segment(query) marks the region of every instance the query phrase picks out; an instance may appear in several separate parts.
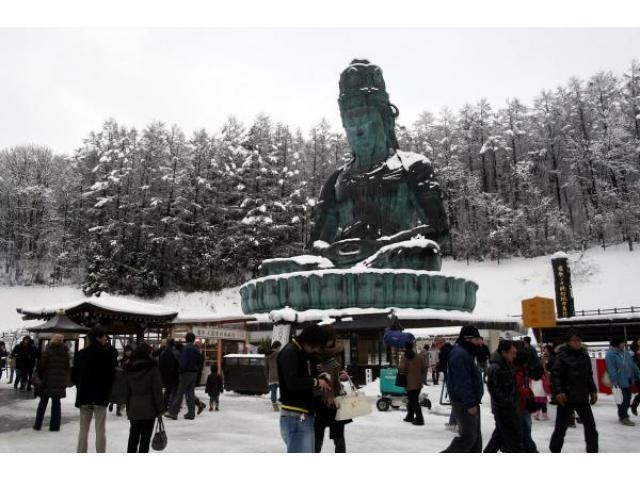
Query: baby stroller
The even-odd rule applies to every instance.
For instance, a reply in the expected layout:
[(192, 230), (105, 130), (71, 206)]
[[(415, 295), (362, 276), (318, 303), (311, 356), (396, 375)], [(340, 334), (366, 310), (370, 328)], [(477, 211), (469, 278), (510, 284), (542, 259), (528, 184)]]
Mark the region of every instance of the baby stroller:
[[(396, 386), (395, 382), (398, 371), (398, 368), (385, 368), (380, 370), (380, 398), (376, 401), (376, 406), (379, 411), (387, 411), (390, 407), (396, 409), (402, 406), (406, 408), (408, 401), (406, 388)], [(427, 393), (421, 393), (419, 402), (421, 406), (431, 409), (432, 405)]]

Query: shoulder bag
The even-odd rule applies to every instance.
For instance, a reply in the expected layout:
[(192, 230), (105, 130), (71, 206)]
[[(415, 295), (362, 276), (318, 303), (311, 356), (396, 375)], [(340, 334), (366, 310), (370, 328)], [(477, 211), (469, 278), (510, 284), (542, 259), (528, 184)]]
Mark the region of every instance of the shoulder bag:
[(361, 390), (357, 390), (349, 377), (350, 389), (344, 395), (340, 395), (335, 398), (335, 401), (337, 409), (335, 420), (340, 421), (348, 420), (371, 413), (372, 409), (366, 397), (365, 393)]

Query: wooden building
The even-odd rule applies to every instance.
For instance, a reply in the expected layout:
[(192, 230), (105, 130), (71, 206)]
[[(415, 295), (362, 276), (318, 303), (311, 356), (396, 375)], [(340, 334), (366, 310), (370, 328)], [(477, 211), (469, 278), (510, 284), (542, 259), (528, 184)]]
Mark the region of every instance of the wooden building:
[(570, 328), (579, 332), (585, 342), (607, 343), (615, 336), (621, 337), (629, 341), (640, 337), (640, 307), (629, 307), (625, 308), (619, 308), (578, 311), (575, 316), (564, 318), (558, 318), (554, 328), (533, 329), (538, 343), (563, 343)]
[[(520, 318), (491, 316), (480, 316), (464, 312), (429, 309), (354, 309), (296, 312), (293, 325), (292, 334), (302, 329), (305, 322), (327, 322), (331, 320), (339, 338), (345, 347), (343, 361), (352, 376), (363, 383), (366, 369), (371, 369), (374, 379), (378, 377), (380, 369), (392, 364), (392, 349), (383, 344), (383, 337), (386, 329), (397, 320), (405, 330), (436, 327), (461, 327), (466, 324), (473, 324), (480, 330), (487, 331), (487, 340), (491, 349), (496, 349), (499, 335), (521, 335), (525, 334)], [(261, 317), (260, 321), (248, 326), (250, 341), (257, 342), (270, 336), (274, 322)]]
[(99, 297), (95, 296), (82, 300), (54, 305), (30, 307), (20, 307), (15, 310), (22, 315), (24, 320), (52, 320), (61, 310), (74, 323), (86, 328), (90, 328), (98, 324), (104, 327), (109, 335), (114, 341), (114, 347), (121, 348), (126, 344), (134, 341), (138, 342), (144, 340), (155, 346), (170, 333), (171, 323), (177, 316), (177, 310), (155, 304), (139, 302), (103, 294)]
[(222, 359), (225, 354), (249, 353), (249, 344), (247, 323), (256, 321), (256, 317), (240, 315), (223, 316), (217, 315), (195, 315), (181, 314), (171, 322), (171, 337), (179, 341), (183, 340), (187, 332), (193, 332), (197, 341), (200, 341), (205, 365), (200, 383), (204, 383), (210, 371), (209, 365), (216, 363), (219, 372), (222, 367)]

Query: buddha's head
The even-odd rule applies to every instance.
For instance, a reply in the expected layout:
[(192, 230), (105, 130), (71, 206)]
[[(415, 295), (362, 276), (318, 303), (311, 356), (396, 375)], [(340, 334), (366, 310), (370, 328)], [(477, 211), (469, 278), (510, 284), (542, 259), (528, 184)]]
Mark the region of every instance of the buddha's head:
[(395, 131), (395, 119), (398, 115), (398, 109), (390, 103), (381, 69), (367, 60), (354, 59), (346, 69), (341, 73), (339, 83), (340, 93), (338, 101), (343, 125), (350, 145), (356, 157), (379, 160), (393, 154), (398, 147)]

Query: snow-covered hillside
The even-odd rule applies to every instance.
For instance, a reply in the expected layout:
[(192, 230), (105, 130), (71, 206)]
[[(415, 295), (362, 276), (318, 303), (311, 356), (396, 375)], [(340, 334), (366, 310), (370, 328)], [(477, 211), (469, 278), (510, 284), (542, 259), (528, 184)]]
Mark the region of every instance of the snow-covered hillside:
[[(550, 256), (529, 259), (515, 258), (498, 263), (490, 261), (466, 263), (448, 259), (443, 262), (442, 273), (471, 278), (480, 285), (475, 313), (482, 315), (507, 315), (520, 313), (520, 300), (538, 295), (554, 297)], [(593, 248), (583, 252), (568, 252), (570, 260), (576, 309), (585, 309), (640, 306), (640, 292), (637, 287), (637, 276), (640, 271), (640, 251), (629, 251), (625, 243), (605, 249)], [(83, 295), (79, 288), (63, 287), (0, 287), (0, 331), (25, 325), (15, 307), (36, 306), (61, 303), (81, 299)], [(173, 292), (152, 302), (176, 308), (182, 313), (215, 313), (220, 314), (241, 313), (238, 287), (216, 292), (199, 292), (195, 293)], [(132, 296), (125, 298), (141, 300)]]

